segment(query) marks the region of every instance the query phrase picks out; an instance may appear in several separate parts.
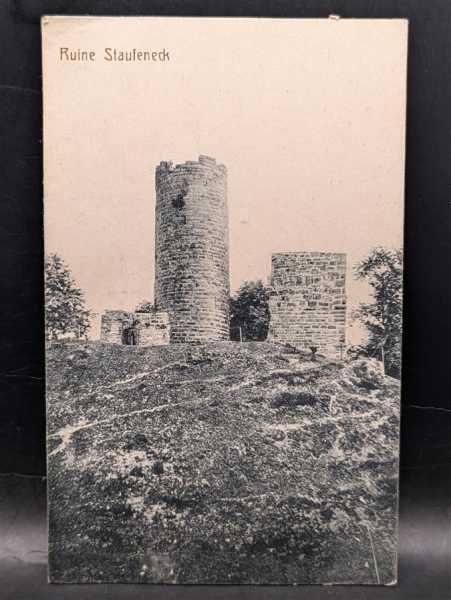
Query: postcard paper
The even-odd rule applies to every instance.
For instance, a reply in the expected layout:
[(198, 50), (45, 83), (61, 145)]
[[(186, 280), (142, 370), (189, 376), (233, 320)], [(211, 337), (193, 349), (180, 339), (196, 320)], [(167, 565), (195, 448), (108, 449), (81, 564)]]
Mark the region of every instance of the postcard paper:
[(395, 584), (397, 576), (397, 514), (401, 357), (403, 209), (407, 21), (398, 20), (44, 16), (43, 20), (44, 168), (49, 535), (49, 577), (52, 582), (126, 582), (191, 584)]

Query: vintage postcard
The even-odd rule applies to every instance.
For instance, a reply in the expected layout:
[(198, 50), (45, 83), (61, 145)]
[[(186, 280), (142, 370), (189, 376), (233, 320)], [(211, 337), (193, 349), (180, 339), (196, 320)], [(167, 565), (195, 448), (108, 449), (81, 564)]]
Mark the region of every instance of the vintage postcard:
[(48, 442), (49, 576), (51, 582), (132, 582), (186, 584), (395, 584), (397, 579), (397, 515), (402, 309), (403, 205), (407, 40), (406, 20), (113, 17), (51, 17), (42, 18), (43, 53), (46, 343)]

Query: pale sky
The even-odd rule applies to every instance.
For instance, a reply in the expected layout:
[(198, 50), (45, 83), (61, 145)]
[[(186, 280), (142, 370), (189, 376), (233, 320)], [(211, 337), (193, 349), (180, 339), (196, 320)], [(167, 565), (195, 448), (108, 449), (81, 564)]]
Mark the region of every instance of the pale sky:
[[(43, 27), (44, 82), (45, 252), (58, 252), (69, 265), (79, 286), (85, 291), (88, 307), (99, 313), (108, 308), (132, 309), (142, 299), (153, 299), (154, 249), (155, 166), (162, 160), (185, 162), (206, 153), (227, 166), (228, 174), (231, 286), (234, 291), (245, 279), (269, 278), (271, 252), (316, 250), (348, 253), (347, 295), (351, 307), (366, 297), (366, 285), (352, 281), (352, 267), (376, 245), (402, 246), (403, 208), (407, 22), (399, 20), (312, 20), (264, 19), (51, 17)], [(104, 48), (168, 50), (170, 61), (124, 63), (103, 61)], [(60, 47), (96, 51), (95, 62), (60, 61)], [(98, 332), (98, 322), (93, 329), (94, 338)]]

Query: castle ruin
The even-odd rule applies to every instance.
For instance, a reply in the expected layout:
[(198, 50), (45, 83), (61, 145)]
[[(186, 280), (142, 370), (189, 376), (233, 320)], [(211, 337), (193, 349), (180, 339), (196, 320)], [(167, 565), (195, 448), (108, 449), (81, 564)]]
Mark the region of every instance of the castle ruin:
[(270, 313), (271, 317), (268, 336), (269, 341), (287, 344), (306, 350), (314, 348), (320, 353), (331, 358), (341, 358), (345, 343), (346, 311), (345, 279), (346, 275), (346, 254), (319, 252), (293, 252), (272, 254), (272, 266), (269, 301)]
[(208, 342), (229, 339), (229, 258), (227, 192), (227, 174), (225, 166), (216, 164), (215, 159), (201, 155), (198, 161), (190, 161), (173, 166), (171, 162), (161, 162), (156, 171), (155, 272), (155, 305), (161, 310), (166, 310), (169, 314), (171, 326), (170, 342)]
[[(156, 168), (155, 182), (156, 196), (155, 219), (155, 303), (151, 312), (106, 311), (102, 317), (101, 341), (131, 345), (158, 345), (170, 343), (203, 343), (230, 339), (229, 324), (229, 247), (226, 168), (213, 158), (201, 155), (198, 160), (175, 165), (170, 162), (161, 162)], [(285, 252), (272, 254), (272, 267), (269, 298), (270, 320), (268, 341), (291, 345), (304, 350), (313, 350), (332, 358), (341, 358), (345, 345), (346, 309), (345, 281), (346, 273), (346, 255), (326, 252)]]
[(101, 340), (105, 342), (128, 345), (138, 345), (143, 346), (164, 345), (169, 343), (169, 335), (170, 329), (169, 316), (167, 312), (163, 311), (152, 310), (148, 312), (131, 312), (120, 310), (106, 310), (101, 318)]
[(172, 162), (162, 162), (156, 168), (155, 184), (156, 194), (155, 221), (155, 293), (154, 310), (150, 313), (134, 313), (118, 310), (110, 310), (103, 313), (101, 327), (101, 340), (105, 342), (133, 345), (154, 345), (168, 343), (194, 343), (229, 340), (229, 298), (230, 294), (227, 192), (227, 173), (224, 165), (217, 164), (215, 159), (201, 155), (197, 161), (189, 161), (173, 166)]

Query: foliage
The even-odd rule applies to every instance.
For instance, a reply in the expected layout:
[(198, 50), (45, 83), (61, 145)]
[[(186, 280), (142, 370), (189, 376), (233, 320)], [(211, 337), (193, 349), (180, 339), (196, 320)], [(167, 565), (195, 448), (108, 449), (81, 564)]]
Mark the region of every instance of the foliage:
[(401, 362), (402, 308), (402, 275), (403, 269), (402, 250), (375, 247), (370, 254), (355, 267), (355, 274), (357, 279), (366, 280), (371, 288), (372, 303), (362, 303), (357, 311), (356, 316), (368, 330), (368, 340), (362, 347), (362, 353), (382, 360), (385, 372), (394, 377), (400, 378)]
[(299, 406), (314, 406), (322, 400), (318, 395), (308, 391), (308, 390), (295, 391), (297, 392), (285, 391), (279, 392), (272, 400), (270, 405), (275, 408), (287, 407), (291, 408)]
[(382, 372), (379, 366), (381, 364), (374, 359), (364, 359), (360, 358), (353, 361), (352, 364), (347, 366), (348, 378), (355, 386), (369, 390), (373, 390), (377, 389), (383, 385), (384, 379)]
[(268, 298), (268, 291), (260, 280), (254, 281), (245, 281), (240, 287), (235, 296), (230, 299), (230, 335), (232, 340), (236, 341), (240, 341), (240, 328), (243, 341), (262, 341), (266, 339), (269, 325), (270, 317)]
[(152, 312), (154, 310), (154, 306), (151, 302), (147, 300), (143, 300), (136, 306), (135, 311), (135, 312), (148, 313)]
[(57, 254), (51, 254), (45, 258), (45, 299), (46, 321), (46, 338), (50, 340), (56, 340), (61, 336), (72, 335), (78, 338), (86, 335), (90, 327), (90, 319), (93, 313), (86, 309), (83, 291), (77, 287), (69, 268)]

